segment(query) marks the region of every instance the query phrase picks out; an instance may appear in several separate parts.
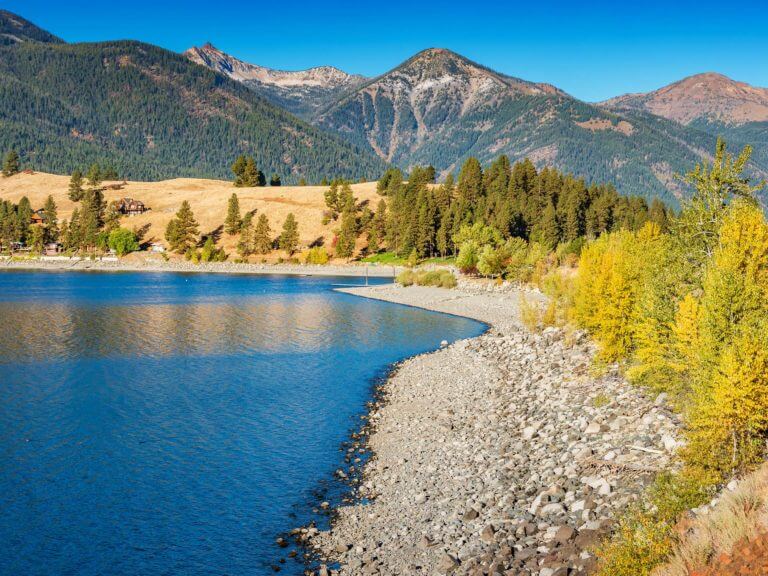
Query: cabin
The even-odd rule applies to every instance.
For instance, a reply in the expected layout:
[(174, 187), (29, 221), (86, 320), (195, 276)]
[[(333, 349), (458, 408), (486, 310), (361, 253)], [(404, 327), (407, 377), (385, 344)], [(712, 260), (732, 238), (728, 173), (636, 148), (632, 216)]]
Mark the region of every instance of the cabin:
[(126, 197), (119, 200), (117, 205), (118, 211), (122, 214), (130, 216), (134, 216), (142, 214), (148, 210), (150, 210), (141, 201)]
[(44, 245), (43, 250), (43, 256), (55, 256), (63, 252), (63, 244), (56, 242), (52, 242)]
[(41, 225), (45, 223), (44, 215), (44, 211), (41, 209), (33, 212), (30, 219), (30, 225)]

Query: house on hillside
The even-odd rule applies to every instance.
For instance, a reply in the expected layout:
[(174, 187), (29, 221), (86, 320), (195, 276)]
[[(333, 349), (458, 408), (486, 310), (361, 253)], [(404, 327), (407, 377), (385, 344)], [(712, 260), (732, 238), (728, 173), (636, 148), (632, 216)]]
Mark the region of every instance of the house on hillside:
[(141, 201), (126, 197), (119, 200), (117, 205), (120, 213), (125, 215), (132, 216), (140, 215), (150, 209)]
[(30, 225), (40, 225), (44, 224), (44, 210), (40, 209), (33, 212), (30, 219)]

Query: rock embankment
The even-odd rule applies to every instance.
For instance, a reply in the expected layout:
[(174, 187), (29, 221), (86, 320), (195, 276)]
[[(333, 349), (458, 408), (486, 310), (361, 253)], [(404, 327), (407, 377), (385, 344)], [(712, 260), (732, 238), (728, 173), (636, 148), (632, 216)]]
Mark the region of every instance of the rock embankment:
[(308, 546), (315, 548), (333, 569), (322, 566), (318, 573), (401, 575), (432, 574), (535, 574), (546, 576), (588, 573), (594, 561), (590, 549), (611, 524), (616, 512), (635, 499), (646, 481), (669, 462), (676, 445), (676, 421), (661, 399), (648, 398), (627, 384), (614, 369), (598, 377), (591, 374), (593, 350), (583, 334), (567, 334), (554, 328), (535, 335), (522, 328), (517, 319), (518, 295), (385, 286), (348, 291), (353, 293), (477, 318), (492, 325), (488, 333), (403, 362), (384, 386), (385, 401), (375, 408), (369, 419), (375, 430), (369, 441), (375, 456), (367, 465), (362, 481), (355, 489), (359, 504), (339, 508), (330, 532), (303, 531)]

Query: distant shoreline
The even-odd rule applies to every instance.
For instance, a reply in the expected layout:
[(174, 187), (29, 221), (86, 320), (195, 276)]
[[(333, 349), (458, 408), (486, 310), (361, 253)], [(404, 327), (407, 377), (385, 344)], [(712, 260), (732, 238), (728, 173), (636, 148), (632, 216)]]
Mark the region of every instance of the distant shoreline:
[(402, 268), (395, 266), (369, 265), (362, 264), (354, 265), (253, 264), (226, 262), (214, 262), (196, 264), (182, 261), (173, 261), (129, 262), (117, 260), (96, 260), (71, 258), (63, 260), (18, 260), (0, 259), (0, 270), (86, 271), (107, 272), (162, 272), (272, 275), (309, 276), (341, 276), (363, 278), (367, 276), (373, 278), (394, 278)]

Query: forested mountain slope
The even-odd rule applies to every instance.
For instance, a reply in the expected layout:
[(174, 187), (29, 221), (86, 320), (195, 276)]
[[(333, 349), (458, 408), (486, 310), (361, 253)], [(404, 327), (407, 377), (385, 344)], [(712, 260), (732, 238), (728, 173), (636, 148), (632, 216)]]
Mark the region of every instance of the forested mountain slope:
[(204, 177), (230, 177), (230, 165), (239, 154), (254, 155), (262, 172), (280, 174), (285, 182), (294, 182), (303, 177), (312, 182), (334, 175), (374, 178), (381, 173), (384, 163), (371, 154), (307, 124), (261, 98), (242, 85), (189, 61), (186, 57), (154, 46), (132, 41), (77, 44), (26, 41), (0, 46), (0, 150), (17, 149), (26, 168), (62, 173), (96, 162), (114, 166), (122, 177), (137, 179), (158, 179), (183, 176)]
[(0, 10), (0, 45), (6, 45), (29, 41), (51, 43), (64, 43), (61, 39), (46, 31), (38, 27), (32, 23), (21, 17), (5, 10)]

